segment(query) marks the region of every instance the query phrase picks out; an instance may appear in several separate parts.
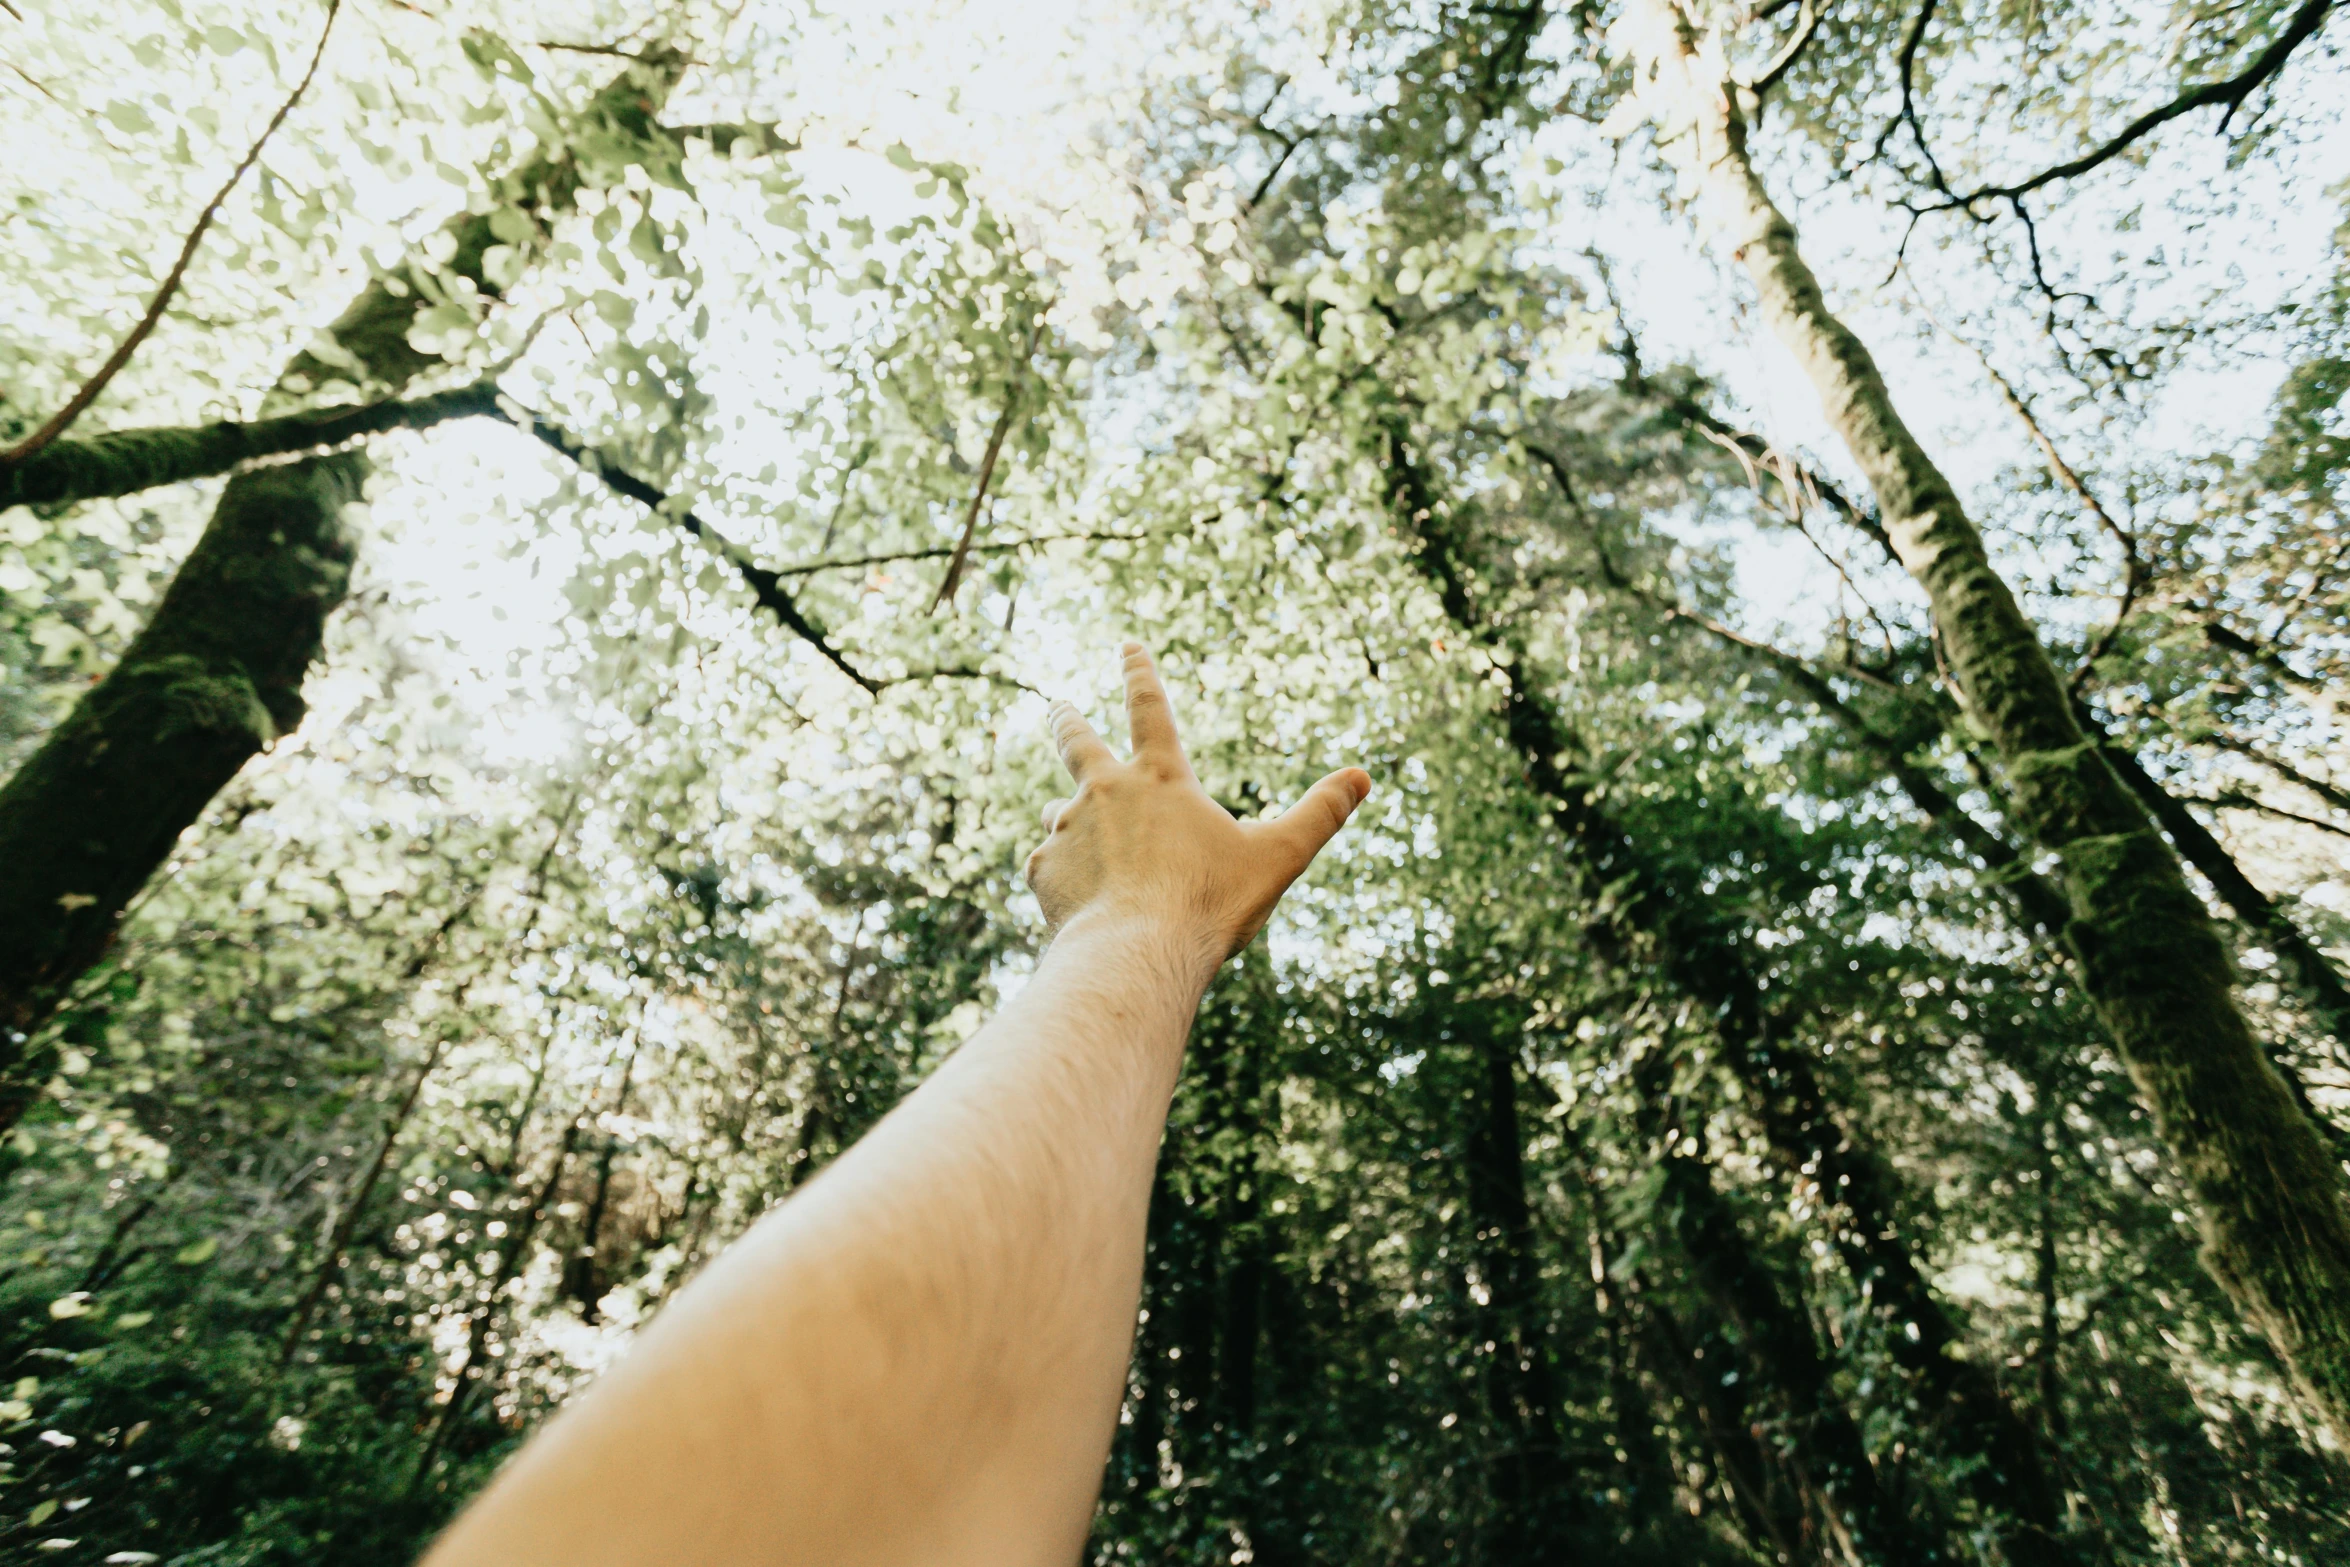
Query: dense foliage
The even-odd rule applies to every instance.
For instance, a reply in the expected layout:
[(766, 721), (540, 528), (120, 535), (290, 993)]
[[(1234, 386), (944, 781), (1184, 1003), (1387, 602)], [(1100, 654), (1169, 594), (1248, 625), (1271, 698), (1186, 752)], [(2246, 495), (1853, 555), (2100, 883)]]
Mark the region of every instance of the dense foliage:
[[(1237, 813), (1276, 808), (1328, 767), (1362, 762), (1379, 792), (1204, 1003), (1158, 1171), (1137, 1348), (1092, 1550), (1099, 1563), (2328, 1563), (2350, 1559), (2347, 1299), (2321, 1287), (2350, 1144), (2350, 534), (2350, 260), (2340, 23), (2328, 2), (1697, 6), (1320, 0), (1108, 9), (318, 0), (0, 2), (11, 148), (0, 174), (0, 772), (0, 1555), (61, 1563), (399, 1563), (702, 1262), (885, 1112), (1023, 979), (1043, 933), (1017, 872), (1055, 782), (1044, 696), (1105, 704), (1118, 637), (1158, 649), (1202, 780)], [(1798, 242), (1825, 300), (1941, 468), (1906, 471), (1862, 399), (1823, 411), (1769, 267)], [(2260, 1051), (2217, 1097), (2115, 978), (2134, 939), (2191, 985), (2209, 927), (2237, 984), (2204, 993)], [(1913, 554), (1923, 471), (2014, 593), (2037, 665)], [(198, 215), (284, 106), (134, 351), (72, 424), (41, 434), (143, 316)], [(2063, 797), (2014, 717), (2037, 668), (2094, 789)], [(2293, 1172), (2307, 1231), (2264, 1233), (2244, 1149)], [(1787, 214), (1786, 239), (1738, 228), (1725, 145)]]

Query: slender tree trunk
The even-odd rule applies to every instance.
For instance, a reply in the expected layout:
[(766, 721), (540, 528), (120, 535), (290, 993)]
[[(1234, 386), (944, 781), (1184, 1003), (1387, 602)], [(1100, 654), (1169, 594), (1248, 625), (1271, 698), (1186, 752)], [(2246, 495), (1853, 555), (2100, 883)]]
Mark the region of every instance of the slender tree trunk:
[(1703, 42), (1675, 0), (1639, 0), (1626, 22), (1644, 99), (1675, 132), (1669, 143), (1758, 292), (1763, 317), (1813, 380), (1829, 420), (1870, 482), (1895, 553), (1927, 593), (1944, 653), (1966, 703), (1999, 750), (2017, 819), (2059, 858), (2083, 980), (2195, 1195), (2207, 1266), (2276, 1349), (2306, 1400), (2342, 1441), (2350, 1442), (2350, 1204), (2320, 1138), (2268, 1061), (2235, 997), (2226, 950), (2175, 859), (2092, 737), (2082, 733), (2063, 681), (1947, 481), (1900, 418), (1883, 375), (1862, 341), (1834, 314), (1749, 157), (1746, 94), (1721, 74), (1721, 51)]
[(410, 1082), (409, 1087), (386, 1126), (375, 1154), (334, 1227), (317, 1270), (297, 1306), (280, 1349), (278, 1368), (281, 1373), (291, 1365), (314, 1315), (343, 1266), (352, 1237), (427, 1082), (445, 1055), (450, 1040), (445, 1036), (439, 1039)]
[(1488, 1413), (1506, 1445), (1493, 1456), (1491, 1487), (1500, 1516), (1491, 1558), (1500, 1563), (1541, 1563), (1573, 1545), (1576, 1527), (1590, 1521), (1579, 1501), (1582, 1489), (1565, 1460), (1557, 1370), (1542, 1313), (1539, 1270), (1525, 1175), (1514, 1039), (1505, 1019), (1488, 1016), (1459, 1019), (1471, 1038), (1477, 1080), (1464, 1169), (1472, 1245), (1486, 1299), (1473, 1317), (1484, 1352)]
[(420, 1490), (479, 1386), (487, 1379), (486, 1357), (488, 1335), (495, 1320), (499, 1298), (519, 1270), (563, 1180), (577, 1145), (583, 1118), (576, 1114), (566, 1127), (545, 1178), (500, 1248), (483, 1296), (469, 1317), (467, 1343), (455, 1371), (456, 1383), (433, 1424), (410, 1480), (410, 1493)]
[(1681, 991), (1704, 1004), (1720, 1037), (1724, 1062), (1749, 1092), (1777, 1162), (1794, 1179), (1817, 1177), (1825, 1207), (1843, 1210), (1837, 1230), (1840, 1257), (1883, 1321), (1888, 1352), (1917, 1378), (1946, 1449), (1966, 1462), (1965, 1481), (2016, 1567), (2065, 1567), (2078, 1560), (2077, 1548), (2061, 1539), (2063, 1504), (2036, 1433), (2009, 1403), (1989, 1368), (1966, 1358), (1964, 1328), (1935, 1295), (1902, 1236), (1891, 1169), (1838, 1123), (1808, 1055), (1781, 1040), (1742, 941), (1715, 916), (1712, 900), (1675, 882), (1565, 769), (1576, 745), (1548, 704), (1530, 688), (1519, 651), (1484, 621), (1471, 590), (1462, 520), (1440, 495), (1415, 450), (1400, 409), (1385, 421), (1385, 456), (1394, 511), (1418, 549), (1414, 558), (1458, 628), (1487, 647), (1505, 684), (1505, 723), (1533, 790), (1544, 801), (1594, 883), (1618, 886), (1600, 943), (1629, 972), (1660, 965)]
[[(18, 1075), (30, 1034), (60, 1005), (73, 981), (106, 953), (125, 909), (216, 795), (250, 759), (303, 719), (302, 682), (320, 651), (326, 620), (347, 593), (355, 550), (343, 513), (357, 498), (367, 467), (357, 454), (337, 452), (234, 478), (155, 613), (121, 660), (0, 790), (0, 1052), (0, 1084)], [(454, 248), (443, 265), (412, 261), (363, 290), (318, 345), (294, 357), (268, 404), (277, 412), (322, 395), (395, 396), (447, 362), (410, 344), (407, 333), (419, 313), (452, 291), (494, 297), (499, 287), (483, 270), (487, 251), (518, 224), (537, 237), (547, 220), (569, 209), (588, 174), (560, 143), (495, 183), (511, 207), (457, 218), (442, 231)], [(676, 151), (650, 117), (683, 68), (681, 58), (665, 55), (630, 65), (589, 107), (580, 126), (633, 148), (640, 159), (675, 159)], [(0, 1113), (26, 1097), (0, 1092)]]
[[(616, 1131), (606, 1133), (599, 1157), (595, 1189), (584, 1218), (581, 1241), (564, 1268), (560, 1288), (581, 1304), (583, 1321), (592, 1324), (599, 1320), (603, 1278), (598, 1262), (602, 1228), (608, 1210), (610, 1189), (620, 1138)], [(630, 1096), (638, 1050), (632, 1046), (613, 1111), (614, 1116), (625, 1115)]]
[[(1724, 1353), (1707, 1359), (1651, 1288), (1636, 1273), (1625, 1285), (1637, 1297), (1638, 1327), (1631, 1340), (1635, 1356), (1662, 1385), (1678, 1389), (1714, 1457), (1716, 1470), (1732, 1498), (1752, 1546), (1783, 1563), (1826, 1563), (1851, 1559), (1842, 1539), (1823, 1539), (1806, 1510), (1786, 1503), (1800, 1500), (1801, 1487), (1773, 1483), (1786, 1461), (1760, 1438), (1766, 1427), (1750, 1411), (1744, 1378), (1725, 1382), (1719, 1367), (1735, 1357)], [(1717, 1333), (1706, 1336), (1717, 1350), (1728, 1349), (1723, 1336)]]

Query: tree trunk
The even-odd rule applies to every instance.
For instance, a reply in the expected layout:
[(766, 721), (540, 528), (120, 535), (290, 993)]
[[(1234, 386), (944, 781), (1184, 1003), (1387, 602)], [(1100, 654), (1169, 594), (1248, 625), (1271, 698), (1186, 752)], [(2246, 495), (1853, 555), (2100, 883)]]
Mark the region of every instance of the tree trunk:
[(1486, 1297), (1472, 1317), (1483, 1351), (1488, 1412), (1501, 1444), (1490, 1462), (1490, 1484), (1499, 1517), (1490, 1553), (1496, 1563), (1542, 1563), (1572, 1545), (1589, 1509), (1580, 1504), (1584, 1487), (1570, 1472), (1563, 1449), (1562, 1408), (1557, 1372), (1541, 1308), (1539, 1269), (1527, 1192), (1512, 1021), (1483, 1006), (1460, 1020), (1470, 1040), (1477, 1083), (1466, 1144), (1465, 1178), (1472, 1247)]
[(348, 453), (250, 473), (230, 482), (207, 529), (151, 619), (110, 674), (84, 698), (0, 792), (0, 995), (0, 1073), (16, 1068), (27, 1037), (110, 944), (121, 913), (216, 794), (254, 754), (301, 722), (303, 679), (320, 646), (327, 616), (345, 595), (354, 556), (342, 509), (359, 498), (365, 460)]
[[(301, 685), (321, 646), (325, 621), (347, 592), (354, 550), (341, 518), (367, 471), (360, 456), (342, 452), (245, 474), (232, 481), (153, 617), (123, 657), (0, 791), (0, 961), (0, 1083), (18, 1074), (30, 1034), (63, 1003), (70, 985), (109, 948), (126, 907), (243, 764), (302, 719)], [(333, 385), (395, 395), (446, 362), (407, 341), (417, 314), (452, 291), (495, 297), (499, 289), (482, 268), (503, 211), (456, 217), (443, 231), (455, 250), (441, 267), (414, 260), (364, 289), (319, 344), (294, 357), (268, 404), (289, 408)], [(581, 124), (615, 132), (643, 158), (677, 156), (650, 116), (682, 70), (682, 59), (664, 54), (630, 66), (589, 105)], [(587, 172), (560, 143), (495, 183), (533, 233), (573, 203)], [(0, 1093), (0, 1111), (25, 1102), (23, 1093)]]
[(1858, 1288), (1876, 1304), (1889, 1354), (1916, 1378), (1943, 1447), (1962, 1462), (1966, 1486), (2016, 1567), (2069, 1567), (2079, 1556), (2062, 1538), (2063, 1501), (2036, 1433), (2010, 1404), (1988, 1368), (1964, 1358), (1964, 1328), (1934, 1294), (1900, 1232), (1896, 1176), (1838, 1122), (1808, 1056), (1780, 1039), (1742, 941), (1715, 916), (1713, 900), (1677, 883), (1565, 770), (1574, 742), (1548, 704), (1530, 688), (1517, 650), (1484, 623), (1470, 591), (1460, 520), (1422, 467), (1399, 411), (1385, 426), (1391, 500), (1405, 531), (1419, 546), (1415, 559), (1459, 629), (1486, 647), (1505, 683), (1505, 723), (1533, 791), (1543, 799), (1595, 885), (1618, 886), (1605, 926), (1592, 933), (1612, 962), (1632, 973), (1660, 965), (1680, 991), (1703, 1004), (1721, 1041), (1723, 1062), (1750, 1094), (1776, 1163), (1794, 1180), (1817, 1180), (1824, 1207), (1844, 1209), (1836, 1230), (1840, 1256)]
[(1758, 290), (1763, 317), (1813, 380), (1828, 418), (1869, 480), (1899, 559), (1927, 593), (1946, 658), (1966, 703), (2000, 752), (2017, 820), (2059, 858), (2083, 980), (2195, 1196), (2206, 1265), (2285, 1360), (2301, 1393), (2339, 1439), (2350, 1443), (2350, 1206), (2319, 1136), (2270, 1065), (2236, 1000), (2226, 951), (2171, 852), (2076, 718), (2063, 682), (1947, 481), (1900, 418), (1882, 374), (1860, 339), (1835, 316), (1748, 156), (1745, 91), (1723, 77), (1720, 50), (1701, 41), (1675, 0), (1640, 0), (1626, 21), (1644, 98), (1676, 132), (1670, 145)]

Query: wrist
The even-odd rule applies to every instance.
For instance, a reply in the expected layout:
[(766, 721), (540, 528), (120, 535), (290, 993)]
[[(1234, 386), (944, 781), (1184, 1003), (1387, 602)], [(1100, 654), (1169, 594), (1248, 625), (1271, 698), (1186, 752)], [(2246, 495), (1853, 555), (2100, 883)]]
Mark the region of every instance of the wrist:
[(1053, 933), (1047, 953), (1134, 965), (1180, 992), (1185, 1006), (1194, 1006), (1227, 955), (1228, 938), (1203, 922), (1155, 911), (1094, 905), (1073, 914)]

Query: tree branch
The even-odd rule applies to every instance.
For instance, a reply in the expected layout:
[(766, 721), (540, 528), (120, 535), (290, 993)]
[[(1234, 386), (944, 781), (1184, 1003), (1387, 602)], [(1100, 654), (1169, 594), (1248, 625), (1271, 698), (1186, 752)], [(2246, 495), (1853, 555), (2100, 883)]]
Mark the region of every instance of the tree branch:
[(2210, 809), (2247, 811), (2305, 826), (2350, 839), (2350, 828), (2342, 825), (2275, 805), (2238, 790), (2226, 790), (2211, 797), (2179, 796), (2186, 803), (2200, 805)]
[(0, 468), (0, 508), (66, 504), (126, 494), (225, 473), (253, 459), (317, 450), (393, 429), (424, 429), (455, 418), (496, 415), (497, 387), (486, 379), (467, 386), (416, 398), (311, 410), (250, 423), (224, 422), (201, 426), (133, 428), (53, 444), (19, 465)]
[(1797, 21), (1788, 41), (1760, 72), (1745, 84), (1759, 99), (1784, 76), (1814, 36), (1824, 13), (1825, 5), (1811, 0), (1801, 0)]
[(2067, 462), (2029, 404), (1979, 346), (1953, 332), (1948, 333), (1971, 351), (2007, 405), (2026, 428), (2052, 473), (2104, 532), (2117, 542), (2123, 554), (2124, 578), (2114, 620), (2083, 656), (2069, 683), (2075, 693), (2110, 649), (2136, 606), (2145, 585), (2146, 564), (2135, 532), (2118, 521), (2086, 484), (2080, 474)]
[(782, 585), (779, 574), (755, 563), (744, 551), (690, 510), (673, 510), (671, 497), (646, 481), (605, 460), (578, 439), (534, 413), (516, 417), (500, 412), (500, 416), (604, 481), (608, 487), (673, 520), (687, 532), (697, 537), (734, 567), (761, 606), (868, 694), (878, 693), (881, 684), (859, 670), (831, 645), (824, 631), (798, 605)]
[(2247, 758), (2282, 778), (2311, 792), (2338, 809), (2350, 811), (2350, 789), (2316, 778), (2283, 759), (2271, 756), (2251, 744), (2224, 733), (2214, 732), (2193, 737), (2202, 742)]
[(20, 465), (53, 442), (97, 398), (155, 328), (180, 287), (193, 258), (223, 203), (257, 160), (268, 141), (304, 96), (318, 69), (342, 1), (328, 0), (327, 15), (307, 70), (193, 225), (177, 258), (142, 317), (100, 367), (55, 415), (16, 446), (0, 454), (0, 470)]
[[(855, 569), (951, 556), (955, 551), (951, 545), (863, 556), (822, 560), (780, 569), (776, 574), (781, 578), (805, 577), (822, 571)], [(988, 544), (974, 544), (969, 552), (973, 555), (1011, 553), (1037, 545), (1073, 541), (1134, 541), (1150, 538), (1150, 533), (1086, 532), (1035, 535)]]
[(1925, 163), (1935, 189), (1948, 196), (1949, 188), (1925, 134), (1917, 107), (1915, 84), (1915, 70), (1918, 53), (1937, 7), (1938, 0), (1923, 0), (1904, 35), (1898, 54), (1898, 71), (1901, 84), (1901, 107), (1896, 116), (1879, 135), (1871, 153), (1871, 162), (1884, 158), (1895, 134), (1906, 124)]
[(2085, 174), (2117, 156), (2167, 122), (2215, 104), (2227, 106), (2218, 128), (2222, 133), (2250, 94), (2279, 71), (2293, 50), (2317, 31), (2339, 0), (2306, 0), (2278, 36), (2236, 76), (2192, 87), (2170, 101), (2138, 117), (2112, 138), (2086, 153), (2013, 184), (1983, 186), (1963, 194), (1949, 196), (1924, 211), (1968, 209), (1982, 200), (2013, 200), (2050, 185)]
[(700, 139), (709, 142), (714, 150), (721, 155), (729, 154), (737, 144), (747, 144), (755, 154), (765, 156), (800, 151), (801, 144), (798, 138), (786, 135), (778, 125), (759, 122), (664, 125), (659, 128), (663, 134), (675, 140)]

